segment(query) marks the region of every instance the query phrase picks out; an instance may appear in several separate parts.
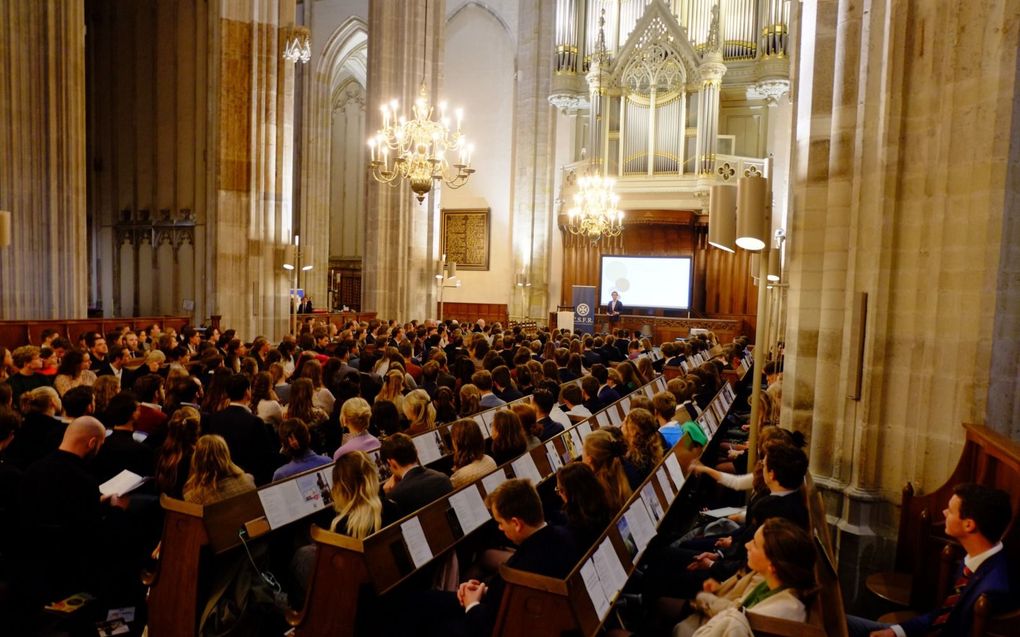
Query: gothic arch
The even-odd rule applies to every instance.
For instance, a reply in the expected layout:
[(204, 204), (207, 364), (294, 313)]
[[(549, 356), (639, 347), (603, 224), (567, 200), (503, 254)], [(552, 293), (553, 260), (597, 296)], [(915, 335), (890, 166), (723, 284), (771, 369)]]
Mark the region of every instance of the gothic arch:
[(302, 233), (311, 248), (311, 262), (319, 276), (310, 277), (308, 283), (309, 293), (314, 297), (325, 300), (330, 251), (330, 185), (332, 162), (331, 150), (334, 95), (351, 83), (357, 84), (363, 91), (367, 86), (368, 27), (366, 22), (353, 15), (337, 28), (329, 38), (315, 63), (310, 84), (309, 98), (306, 103), (303, 130), (301, 189), (301, 222)]
[(514, 32), (500, 14), (486, 3), (478, 0), (469, 0), (457, 8), (448, 15), (446, 19), (447, 26), (464, 11), (470, 7), (479, 9), (486, 14), (501, 26), (510, 40), (516, 50), (516, 40), (514, 36)]

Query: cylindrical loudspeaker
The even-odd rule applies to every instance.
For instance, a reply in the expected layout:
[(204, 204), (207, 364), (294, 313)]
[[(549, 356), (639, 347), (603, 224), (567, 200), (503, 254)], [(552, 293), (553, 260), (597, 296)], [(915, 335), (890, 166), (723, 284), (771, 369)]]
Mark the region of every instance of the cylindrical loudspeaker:
[(710, 213), (708, 242), (713, 246), (732, 253), (735, 251), (734, 247), (736, 216), (737, 188), (727, 185), (713, 185), (710, 190)]
[(779, 248), (774, 247), (769, 250), (768, 271), (767, 278), (769, 282), (779, 282), (781, 278), (781, 254)]
[(753, 279), (758, 279), (760, 271), (759, 253), (756, 252), (751, 254), (750, 263), (750, 274)]
[(766, 179), (759, 176), (741, 177), (738, 182), (736, 246), (749, 251), (761, 251), (765, 246), (766, 234), (765, 221), (766, 199), (768, 188)]
[(448, 263), (448, 270), (449, 270), (448, 274), (449, 278), (455, 278), (457, 271), (457, 265), (455, 261)]

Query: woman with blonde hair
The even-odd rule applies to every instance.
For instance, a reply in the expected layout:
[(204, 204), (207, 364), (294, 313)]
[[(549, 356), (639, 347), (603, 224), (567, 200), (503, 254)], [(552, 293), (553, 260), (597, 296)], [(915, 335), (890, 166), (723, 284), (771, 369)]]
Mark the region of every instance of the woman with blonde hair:
[(453, 464), (454, 470), (450, 479), (455, 489), (479, 479), (495, 470), (497, 465), (493, 458), (485, 453), (485, 443), (478, 423), (471, 419), (461, 419), (454, 422), (450, 428), (453, 450)]
[(422, 389), (416, 389), (404, 397), (403, 406), (404, 414), (409, 424), (404, 433), (411, 436), (433, 430), (435, 428), (436, 410), (427, 392)]
[(460, 389), (460, 417), (466, 417), (471, 416), (480, 411), (481, 392), (475, 385), (469, 383), (464, 385)]
[(224, 439), (217, 435), (204, 435), (198, 439), (192, 457), (190, 474), (184, 486), (184, 501), (206, 505), (255, 489), (254, 478), (245, 472), (232, 461), (229, 449)]
[(382, 528), (384, 523), (384, 506), (380, 496), (380, 487), (377, 467), (364, 451), (353, 451), (337, 460), (333, 469), (333, 486), (332, 490), (333, 506), (336, 515), (330, 526), (331, 531), (359, 539), (363, 539)]
[(404, 377), (404, 371), (399, 369), (391, 369), (385, 374), (383, 387), (376, 396), (376, 400), (385, 400), (393, 403), (397, 407), (398, 413), (404, 414), (404, 397), (403, 393)]
[(46, 456), (60, 446), (66, 427), (56, 416), (62, 411), (62, 401), (53, 388), (48, 386), (42, 386), (23, 393), (20, 397), (20, 406), (23, 419), (14, 439), (7, 448), (4, 455), (4, 460), (24, 471), (33, 463)]
[(631, 496), (632, 491), (625, 473), (622, 460), (628, 448), (618, 429), (608, 428), (595, 431), (584, 438), (582, 459), (585, 464), (591, 467), (599, 481), (605, 489), (610, 509), (614, 515)]
[(341, 407), (339, 416), (341, 426), (347, 429), (347, 433), (343, 434), (341, 445), (332, 457), (336, 460), (349, 453), (356, 451), (370, 452), (379, 449), (380, 441), (369, 432), (372, 414), (372, 409), (366, 401), (358, 396), (347, 400)]
[(191, 460), (199, 434), (200, 426), (200, 413), (191, 406), (183, 406), (173, 413), (167, 425), (166, 437), (160, 449), (156, 465), (155, 480), (160, 493), (164, 493), (171, 497), (179, 499), (183, 497), (184, 486), (188, 477)]

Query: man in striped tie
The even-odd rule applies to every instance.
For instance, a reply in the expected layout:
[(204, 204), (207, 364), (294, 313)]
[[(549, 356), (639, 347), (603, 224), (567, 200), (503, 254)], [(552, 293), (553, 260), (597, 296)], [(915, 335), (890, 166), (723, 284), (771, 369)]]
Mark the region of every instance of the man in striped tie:
[(953, 586), (944, 600), (933, 610), (897, 625), (889, 625), (848, 615), (849, 636), (892, 637), (919, 637), (933, 635), (944, 637), (968, 635), (973, 621), (973, 607), (980, 595), (986, 593), (996, 599), (1008, 599), (1010, 592), (1008, 573), (1008, 558), (1000, 541), (1012, 517), (1010, 498), (1006, 492), (974, 484), (957, 485), (945, 511), (945, 533), (958, 541), (966, 553)]

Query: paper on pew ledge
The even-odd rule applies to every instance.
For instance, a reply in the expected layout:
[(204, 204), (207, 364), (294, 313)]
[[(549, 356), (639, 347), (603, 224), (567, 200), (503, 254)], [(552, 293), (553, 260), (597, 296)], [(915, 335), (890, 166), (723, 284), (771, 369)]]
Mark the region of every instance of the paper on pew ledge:
[(601, 429), (610, 426), (610, 420), (609, 415), (605, 409), (596, 414), (596, 421)]
[(462, 531), (466, 534), (470, 533), (490, 519), (490, 515), (478, 490), (477, 486), (471, 486), (450, 496), (449, 501), (456, 515)]
[(630, 397), (625, 397), (620, 401), (620, 406), (624, 415), (630, 412), (630, 404), (631, 402)]
[(402, 535), (415, 568), (419, 568), (432, 559), (433, 555), (418, 517), (414, 517), (400, 525)]
[(617, 405), (613, 404), (615, 405), (610, 406), (609, 411), (610, 423), (614, 426), (621, 426), (623, 422), (623, 418), (621, 415)]
[(669, 479), (667, 470), (661, 467), (657, 470), (656, 475), (665, 498), (666, 498), (667, 504), (671, 504), (675, 498), (676, 494)]
[(652, 517), (653, 522), (657, 525), (659, 521), (663, 518), (665, 514), (657, 497), (652, 483), (648, 482), (641, 490), (641, 498)]
[(717, 509), (707, 510), (702, 512), (704, 515), (719, 519), (739, 513), (743, 513), (746, 509), (743, 507), (722, 507)]
[(603, 619), (610, 609), (610, 602), (599, 579), (593, 560), (590, 559), (583, 564), (580, 571), (585, 588), (600, 621)]
[[(579, 430), (580, 426), (579, 427), (571, 428), (568, 434), (572, 448), (573, 454), (572, 454), (575, 459), (581, 457), (583, 452), (583, 442), (582, 437), (578, 430)], [(588, 428), (590, 434), (590, 425)], [(583, 423), (581, 424), (585, 425), (588, 423)]]
[(545, 446), (552, 471), (555, 473), (563, 466), (562, 460), (560, 458), (554, 442), (550, 441), (544, 444)]
[(482, 484), (485, 490), (486, 494), (491, 494), (500, 485), (507, 480), (506, 472), (502, 467), (492, 473), (482, 478)]
[(476, 414), (473, 418), (478, 425), (481, 432), (483, 436), (483, 438), (487, 439), (491, 437), (489, 426), (485, 422), (481, 414)]
[(627, 576), (610, 538), (606, 537), (593, 556), (595, 567), (607, 597), (611, 602), (626, 584)]
[(124, 495), (134, 490), (152, 478), (144, 478), (130, 471), (125, 469), (109, 480), (100, 485), (99, 489), (102, 495), (107, 496), (115, 495), (120, 496)]
[(420, 463), (426, 465), (442, 457), (442, 453), (436, 440), (432, 432), (417, 436), (412, 439), (417, 450)]
[(588, 435), (592, 433), (592, 428), (590, 422), (586, 420), (582, 422), (578, 425), (576, 429), (582, 442), (584, 438)]
[(624, 514), (630, 529), (637, 544), (639, 554), (643, 552), (655, 535), (655, 527), (642, 499), (640, 498), (634, 501)]
[(527, 453), (513, 462), (512, 466), (514, 473), (517, 478), (531, 480), (532, 484), (537, 487), (541, 481), (542, 477), (530, 453)]
[(665, 463), (667, 469), (673, 482), (678, 492), (681, 489), (685, 481), (681, 466), (675, 454), (671, 454), (667, 456)]

